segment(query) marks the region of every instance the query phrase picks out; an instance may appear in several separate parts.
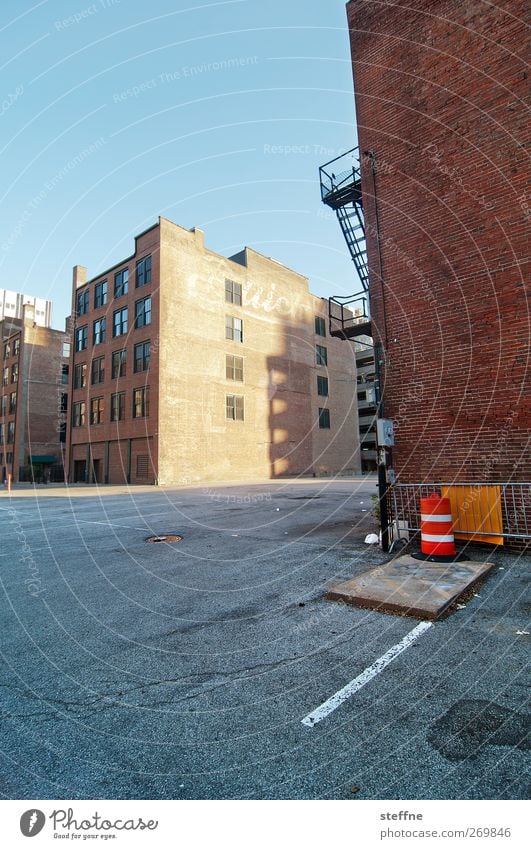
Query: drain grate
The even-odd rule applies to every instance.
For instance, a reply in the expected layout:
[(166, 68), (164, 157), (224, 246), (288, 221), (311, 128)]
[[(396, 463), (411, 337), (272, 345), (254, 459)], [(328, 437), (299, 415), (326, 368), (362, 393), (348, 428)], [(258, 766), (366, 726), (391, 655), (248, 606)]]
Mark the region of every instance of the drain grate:
[(153, 535), (145, 538), (145, 542), (150, 543), (171, 543), (183, 541), (183, 537), (181, 535), (173, 534), (162, 534), (160, 535)]

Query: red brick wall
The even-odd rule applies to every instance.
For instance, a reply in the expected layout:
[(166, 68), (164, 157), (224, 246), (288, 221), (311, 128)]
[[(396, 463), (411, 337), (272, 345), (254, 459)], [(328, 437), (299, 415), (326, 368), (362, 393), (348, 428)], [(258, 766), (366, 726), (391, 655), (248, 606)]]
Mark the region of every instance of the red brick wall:
[[(531, 472), (529, 442), (530, 419), (529, 366), (530, 315), (526, 297), (524, 262), (529, 211), (524, 189), (529, 173), (524, 146), (528, 125), (523, 103), (528, 84), (524, 61), (526, 42), (523, 2), (484, 3), (466, 0), (398, 0), (394, 3), (353, 0), (348, 5), (360, 152), (374, 150), (378, 164), (374, 182), (369, 160), (362, 161), (362, 174), (371, 279), (371, 302), (378, 333), (387, 351), (384, 378), (386, 415), (395, 419), (398, 440), (392, 458), (402, 481), (528, 480)], [(380, 261), (375, 229), (378, 215), (383, 289), (379, 279)]]

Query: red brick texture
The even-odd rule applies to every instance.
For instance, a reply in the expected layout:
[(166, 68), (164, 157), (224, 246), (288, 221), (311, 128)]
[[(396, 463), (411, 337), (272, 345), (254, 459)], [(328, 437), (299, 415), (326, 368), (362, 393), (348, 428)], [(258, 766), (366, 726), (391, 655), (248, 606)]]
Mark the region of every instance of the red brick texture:
[(530, 171), (524, 145), (530, 128), (524, 104), (528, 82), (525, 61), (526, 39), (523, 2), (482, 3), (475, 0), (399, 0), (392, 2), (353, 0), (347, 6), (352, 51), (360, 154), (371, 150), (376, 156), (376, 174), (362, 154), (362, 176), (371, 278), (371, 305), (379, 337), (386, 350), (384, 374), (385, 414), (395, 420), (397, 439), (392, 459), (401, 481), (521, 481), (530, 479), (529, 310), (525, 280), (529, 208), (525, 193)]

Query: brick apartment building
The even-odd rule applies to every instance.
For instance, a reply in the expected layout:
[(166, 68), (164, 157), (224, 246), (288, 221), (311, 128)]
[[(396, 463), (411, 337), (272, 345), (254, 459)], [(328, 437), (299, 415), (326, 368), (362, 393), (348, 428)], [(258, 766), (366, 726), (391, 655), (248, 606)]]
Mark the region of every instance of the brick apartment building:
[(134, 254), (88, 282), (85, 268), (74, 267), (72, 313), (75, 317), (71, 365), (72, 407), (68, 428), (69, 457), (68, 474), (70, 482), (185, 484), (211, 480), (242, 480), (286, 476), (360, 472), (356, 399), (356, 370), (354, 353), (326, 333), (326, 302), (309, 293), (307, 278), (248, 248), (228, 259), (205, 248), (203, 233), (199, 229), (187, 230), (161, 217), (158, 223), (136, 237)]
[(25, 304), (22, 311), (23, 318), (7, 318), (0, 322), (0, 343), (2, 378), (0, 390), (0, 470), (4, 481), (10, 473), (14, 482), (21, 480), (43, 482), (50, 480), (63, 480), (63, 464), (66, 441), (66, 423), (68, 400), (70, 334), (38, 325), (35, 319), (35, 305)]
[(459, 0), (397, 0), (392, 4), (353, 0), (347, 6), (351, 42), (374, 335), (384, 348), (383, 376), (385, 416), (394, 419), (397, 433), (392, 462), (401, 482), (530, 481), (531, 466), (529, 443), (531, 412), (529, 369), (530, 314), (524, 274), (528, 247), (529, 204), (525, 194), (529, 181), (529, 162), (524, 146), (529, 131), (528, 114), (523, 104), (528, 91), (524, 3), (516, 0), (490, 4)]

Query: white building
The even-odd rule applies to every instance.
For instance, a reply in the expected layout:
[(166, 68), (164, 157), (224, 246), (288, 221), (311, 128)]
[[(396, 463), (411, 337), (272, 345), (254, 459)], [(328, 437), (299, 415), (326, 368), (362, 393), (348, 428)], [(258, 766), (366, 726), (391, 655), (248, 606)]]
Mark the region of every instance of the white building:
[(40, 326), (50, 328), (52, 320), (52, 301), (29, 295), (19, 293), (6, 289), (0, 288), (0, 321), (9, 318), (23, 319), (23, 306), (27, 304), (33, 305), (35, 309), (35, 323)]

